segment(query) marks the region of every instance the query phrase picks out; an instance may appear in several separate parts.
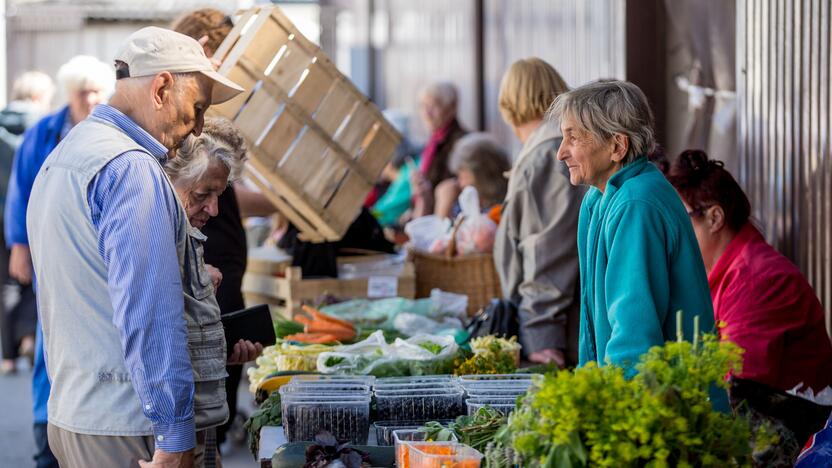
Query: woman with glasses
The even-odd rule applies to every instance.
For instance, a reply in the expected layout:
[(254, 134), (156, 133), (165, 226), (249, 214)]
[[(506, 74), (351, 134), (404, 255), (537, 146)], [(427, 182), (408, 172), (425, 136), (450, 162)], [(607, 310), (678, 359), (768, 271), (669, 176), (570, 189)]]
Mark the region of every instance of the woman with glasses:
[(682, 197), (691, 219), (707, 273), (716, 320), (724, 324), (720, 330), (722, 337), (736, 343), (745, 350), (742, 377), (785, 390), (801, 384), (819, 391), (832, 383), (832, 347), (824, 325), (823, 309), (812, 288), (795, 265), (769, 245), (750, 221), (750, 203), (743, 191), (721, 161), (710, 160), (703, 151), (689, 150), (682, 153), (671, 167), (668, 179)]

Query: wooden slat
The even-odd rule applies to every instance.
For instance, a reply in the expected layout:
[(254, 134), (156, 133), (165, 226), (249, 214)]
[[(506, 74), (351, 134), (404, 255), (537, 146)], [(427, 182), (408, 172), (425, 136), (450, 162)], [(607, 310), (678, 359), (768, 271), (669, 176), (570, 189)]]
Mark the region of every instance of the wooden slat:
[(303, 129), (304, 125), (299, 121), (289, 112), (282, 112), (269, 131), (260, 146), (264, 155), (269, 157), (269, 162), (272, 168), (277, 168), (289, 148), (300, 131)]
[[(331, 137), (328, 132), (324, 129), (299, 106), (295, 104), (285, 91), (271, 81), (271, 77), (266, 77), (261, 84), (269, 93), (279, 98), (285, 107), (285, 111), (290, 112), (299, 120), (307, 125), (309, 130), (316, 133), (333, 151), (333, 153), (336, 157), (341, 158), (343, 163), (350, 167), (350, 169), (359, 173), (368, 180), (374, 181), (361, 166), (357, 164), (347, 151), (336, 141)], [(258, 73), (252, 64), (243, 57), (239, 63), (249, 74), (256, 77)]]
[(326, 163), (324, 155), (328, 152), (326, 142), (315, 133), (310, 131), (305, 131), (290, 152), (284, 157), (277, 169), (286, 174), (291, 174), (299, 187), (303, 187), (304, 192), (315, 198), (315, 193), (307, 184), (309, 183), (314, 184), (323, 178), (322, 169)]
[(338, 240), (345, 233), (384, 165), (389, 161), (400, 137), (375, 106), (344, 77), (320, 48), (306, 39), (277, 8), (261, 7), (244, 13), (218, 51), (217, 57), (225, 57), (219, 71), (246, 88), (246, 92), (225, 104), (212, 108), (211, 114), (233, 119), (249, 143), (251, 157), (247, 165), (247, 173), (288, 219), (300, 229), (302, 238), (315, 241)]
[(239, 112), (241, 107), (246, 103), (254, 90), (257, 80), (250, 75), (239, 68), (235, 67), (226, 75), (229, 79), (243, 87), (245, 91), (226, 102), (218, 105), (213, 105), (209, 108), (207, 113), (211, 116), (217, 116), (233, 120)]
[(358, 160), (371, 176), (378, 177), (389, 160), (385, 155), (393, 153), (398, 145), (398, 141), (390, 137), (389, 133), (382, 131), (377, 131), (370, 141), (366, 148), (359, 153)]
[(245, 48), (240, 58), (244, 58), (252, 63), (257, 69), (264, 70), (267, 68), (283, 46), (289, 44), (291, 33), (286, 31), (284, 27), (275, 21), (271, 15), (266, 15), (264, 19), (258, 18), (257, 29), (252, 28), (250, 43), (251, 45)]
[(304, 233), (309, 241), (316, 242), (324, 242), (326, 239), (308, 219), (300, 213), (284, 198), (274, 191), (274, 187), (266, 181), (265, 177), (260, 172), (250, 158), (246, 163), (245, 173), (248, 178), (257, 185), (260, 190), (279, 211), (284, 215), (299, 229)]
[(293, 39), (286, 43), (287, 47), (271, 72), (267, 75), (287, 94), (297, 85), (303, 73), (312, 63), (312, 57), (306, 54), (304, 50), (297, 46)]
[(229, 52), (237, 43), (240, 38), (243, 28), (253, 16), (260, 13), (260, 8), (253, 8), (241, 12), (234, 25), (225, 40), (220, 45), (215, 52), (213, 56), (214, 60), (224, 61)]
[(250, 158), (248, 162), (256, 168), (264, 180), (273, 185), (274, 189), (291, 204), (292, 207), (312, 224), (323, 236), (326, 240), (339, 240), (341, 235), (330, 223), (324, 216), (327, 216), (324, 209), (315, 201), (309, 199), (303, 195), (303, 191), (292, 182), (286, 179), (277, 172), (271, 171), (260, 162), (266, 157), (262, 155), (258, 155), (260, 149), (255, 147), (248, 149), (258, 157)]
[(334, 82), (334, 78), (322, 67), (316, 62), (309, 65), (309, 72), (303, 81), (292, 96), (293, 101), (302, 109), (310, 115), (313, 115), (331, 87)]
[(341, 182), (336, 193), (332, 194), (328, 202), (328, 211), (339, 217), (339, 221), (351, 224), (361, 210), (361, 205), (356, 206), (355, 200), (359, 199), (363, 200), (369, 192), (370, 186), (361, 178), (350, 172)]
[(271, 122), (276, 112), (280, 105), (280, 101), (276, 100), (263, 86), (260, 89), (256, 90), (238, 116), (234, 119), (234, 123), (244, 136), (250, 141), (257, 142), (260, 136), (265, 131), (265, 126)]
[(309, 194), (317, 199), (328, 200), (332, 193), (337, 187), (340, 181), (350, 169), (338, 158), (333, 156), (332, 151), (328, 150), (316, 174), (315, 180), (310, 181), (310, 183), (305, 189)]
[(322, 128), (330, 134), (334, 134), (343, 121), (357, 104), (349, 96), (347, 86), (343, 80), (337, 80), (327, 94), (316, 113), (315, 118)]
[(374, 120), (366, 105), (360, 104), (353, 109), (350, 115), (350, 119), (346, 126), (335, 136), (335, 140), (343, 147), (345, 151), (351, 158), (355, 158), (361, 143), (374, 125)]

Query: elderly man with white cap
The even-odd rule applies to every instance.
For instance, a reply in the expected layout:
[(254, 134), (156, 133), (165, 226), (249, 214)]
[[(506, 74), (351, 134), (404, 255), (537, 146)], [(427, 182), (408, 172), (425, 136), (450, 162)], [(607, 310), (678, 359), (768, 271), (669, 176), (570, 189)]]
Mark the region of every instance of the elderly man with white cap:
[[(29, 205), (27, 220), (44, 335), (47, 370), (53, 386), (48, 405), (50, 444), (62, 467), (123, 466), (191, 467), (195, 444), (194, 401), (206, 395), (194, 394), (194, 378), (188, 345), (203, 346), (221, 368), (225, 364), (224, 341), (221, 336), (189, 336), (183, 309), (183, 292), (188, 286), (179, 265), (186, 253), (188, 220), (161, 165), (189, 134), (200, 134), (206, 109), (213, 103), (220, 103), (243, 91), (239, 86), (215, 72), (198, 41), (171, 31), (149, 26), (131, 35), (116, 56), (117, 85), (109, 104), (96, 107), (88, 119), (77, 125), (48, 157), (36, 179)], [(238, 346), (234, 354), (245, 356), (249, 351)]]

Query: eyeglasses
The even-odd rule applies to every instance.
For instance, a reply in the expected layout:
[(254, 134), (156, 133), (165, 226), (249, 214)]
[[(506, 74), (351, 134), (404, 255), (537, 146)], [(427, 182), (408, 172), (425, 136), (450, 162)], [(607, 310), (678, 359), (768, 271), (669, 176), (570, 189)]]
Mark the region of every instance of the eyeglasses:
[(688, 216), (692, 218), (702, 216), (705, 212), (707, 210), (714, 205), (708, 205), (703, 207), (687, 211)]

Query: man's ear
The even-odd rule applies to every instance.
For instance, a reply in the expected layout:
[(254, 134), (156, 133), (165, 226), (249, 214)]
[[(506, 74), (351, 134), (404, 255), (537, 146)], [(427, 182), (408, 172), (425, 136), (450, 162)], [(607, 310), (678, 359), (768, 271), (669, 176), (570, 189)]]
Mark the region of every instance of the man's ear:
[(173, 98), (174, 78), (170, 72), (164, 71), (154, 76), (153, 80), (151, 84), (152, 101), (155, 109), (160, 110), (168, 102)]
[(622, 162), (625, 158), (627, 154), (629, 146), (629, 140), (628, 136), (620, 133), (615, 133), (612, 138), (613, 151), (611, 157), (612, 161), (618, 163)]

